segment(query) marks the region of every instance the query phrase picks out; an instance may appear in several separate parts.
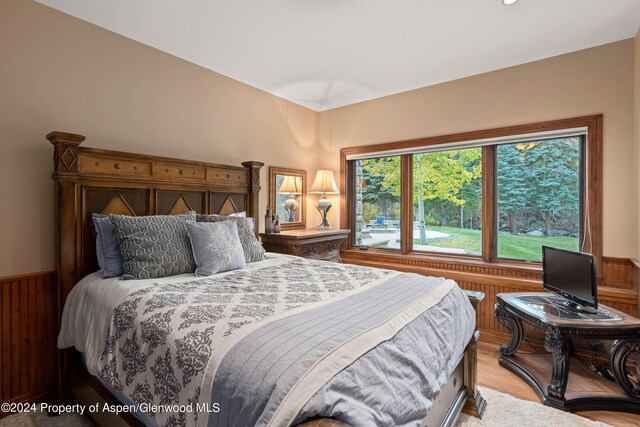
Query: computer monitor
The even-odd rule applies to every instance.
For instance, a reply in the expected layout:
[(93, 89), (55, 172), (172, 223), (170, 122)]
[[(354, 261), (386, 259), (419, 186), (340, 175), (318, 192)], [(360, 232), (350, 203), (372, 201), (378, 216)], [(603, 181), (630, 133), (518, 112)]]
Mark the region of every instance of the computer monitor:
[(594, 312), (598, 309), (596, 271), (596, 261), (594, 256), (590, 254), (543, 246), (542, 250), (543, 256), (543, 280), (544, 288), (549, 291), (561, 296), (567, 300), (560, 303), (566, 308), (588, 312)]

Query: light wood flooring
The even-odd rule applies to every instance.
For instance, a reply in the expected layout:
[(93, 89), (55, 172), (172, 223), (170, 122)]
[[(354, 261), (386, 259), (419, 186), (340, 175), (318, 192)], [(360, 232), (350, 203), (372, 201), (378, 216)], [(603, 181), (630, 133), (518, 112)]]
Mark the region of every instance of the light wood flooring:
[[(526, 383), (514, 374), (498, 364), (498, 345), (480, 342), (478, 354), (478, 381), (480, 385), (489, 388), (514, 396), (521, 399), (539, 402), (537, 395)], [(640, 427), (640, 415), (620, 412), (598, 411), (587, 411), (578, 413), (589, 418), (607, 423), (613, 426), (636, 426)]]

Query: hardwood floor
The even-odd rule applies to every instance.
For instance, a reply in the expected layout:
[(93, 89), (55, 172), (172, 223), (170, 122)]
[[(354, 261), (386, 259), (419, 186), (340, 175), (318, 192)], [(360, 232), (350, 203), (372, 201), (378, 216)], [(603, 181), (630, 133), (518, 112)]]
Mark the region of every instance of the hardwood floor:
[[(516, 397), (521, 399), (539, 402), (537, 395), (526, 383), (514, 374), (498, 364), (498, 345), (480, 342), (478, 350), (478, 381), (481, 386), (493, 389)], [(580, 415), (607, 423), (613, 426), (640, 426), (640, 415), (620, 412), (600, 411), (587, 411), (585, 412), (579, 412)]]

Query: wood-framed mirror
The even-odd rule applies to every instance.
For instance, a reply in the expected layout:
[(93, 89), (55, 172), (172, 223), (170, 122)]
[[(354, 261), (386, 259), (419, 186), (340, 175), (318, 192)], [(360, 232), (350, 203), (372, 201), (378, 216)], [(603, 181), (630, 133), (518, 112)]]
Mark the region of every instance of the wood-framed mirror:
[(297, 229), (302, 229), (306, 228), (306, 209), (307, 181), (306, 183), (307, 172), (303, 170), (275, 167), (270, 167), (269, 192), (269, 206), (279, 217), (282, 230)]

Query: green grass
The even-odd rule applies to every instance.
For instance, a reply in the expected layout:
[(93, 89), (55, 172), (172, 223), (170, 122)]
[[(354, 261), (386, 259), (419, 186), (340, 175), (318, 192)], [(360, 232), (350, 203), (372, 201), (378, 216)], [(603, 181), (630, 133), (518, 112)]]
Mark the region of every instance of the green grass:
[[(499, 233), (498, 238), (498, 257), (537, 261), (541, 261), (541, 246), (546, 245), (565, 249), (574, 250), (578, 250), (578, 239), (572, 237), (513, 235), (503, 233)], [(429, 240), (429, 245), (445, 248), (453, 248), (464, 249), (470, 252), (479, 254), (481, 251), (481, 232), (477, 230), (462, 229), (453, 227), (427, 226), (428, 230), (443, 232), (450, 234), (450, 238), (438, 240)]]

